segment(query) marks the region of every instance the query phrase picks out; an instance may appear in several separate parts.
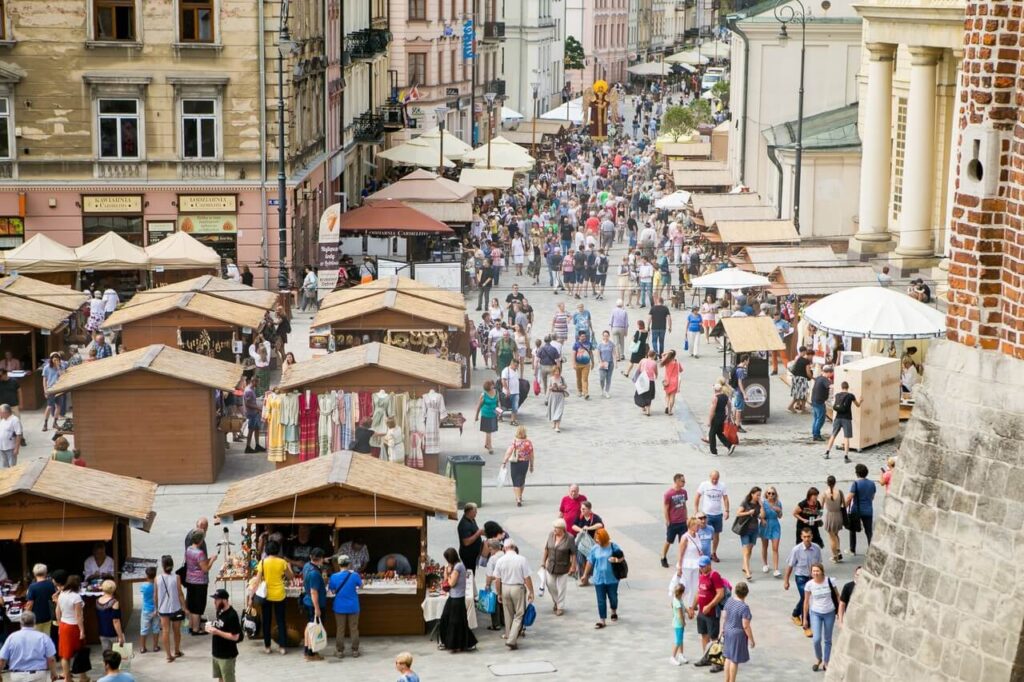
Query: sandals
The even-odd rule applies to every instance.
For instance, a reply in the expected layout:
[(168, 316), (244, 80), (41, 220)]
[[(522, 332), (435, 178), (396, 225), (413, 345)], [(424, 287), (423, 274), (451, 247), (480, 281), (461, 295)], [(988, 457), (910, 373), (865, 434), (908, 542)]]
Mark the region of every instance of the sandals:
[(614, 621), (618, 621), (618, 617), (617, 613), (612, 613), (610, 617), (611, 620)]
[(597, 629), (602, 629), (606, 627), (606, 623), (602, 622), (596, 622), (594, 628)]

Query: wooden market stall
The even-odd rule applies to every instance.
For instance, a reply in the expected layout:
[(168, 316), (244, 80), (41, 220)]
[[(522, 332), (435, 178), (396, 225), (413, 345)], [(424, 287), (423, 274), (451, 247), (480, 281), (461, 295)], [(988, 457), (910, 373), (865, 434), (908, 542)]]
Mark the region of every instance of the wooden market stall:
[(214, 483), (224, 463), (224, 435), (217, 430), (214, 390), (232, 391), (240, 384), (242, 366), (155, 344), (108, 358), (71, 367), (49, 391), (54, 394), (69, 392), (73, 395), (75, 446), (82, 451), (90, 467), (128, 476), (145, 473), (146, 477), (160, 484)]
[(826, 245), (796, 247), (786, 246), (743, 246), (730, 259), (733, 264), (742, 269), (764, 275), (769, 275), (781, 267), (820, 268), (827, 268), (843, 265), (846, 261), (840, 260), (832, 249)]
[[(144, 579), (143, 561), (132, 559), (132, 529), (148, 532), (156, 515), (153, 510), (157, 484), (139, 478), (119, 476), (91, 468), (84, 468), (49, 460), (34, 460), (0, 471), (0, 559), (12, 581), (32, 581), (31, 570), (35, 563), (45, 563), (50, 570), (63, 569), (70, 574), (82, 575), (85, 561), (92, 553), (93, 544), (102, 542), (113, 561), (123, 622), (132, 618), (134, 583)], [(99, 642), (94, 600), (101, 595), (96, 583), (83, 584), (87, 640), (90, 644)], [(21, 582), (12, 593), (14, 600), (4, 605), (8, 608), (21, 605), (28, 582)]]
[(765, 423), (770, 416), (770, 382), (768, 353), (782, 350), (785, 348), (771, 317), (729, 317), (721, 320), (711, 335), (725, 338), (725, 351), (723, 355), (723, 376), (730, 376), (726, 367), (735, 367), (741, 355), (749, 356), (748, 375), (745, 381), (744, 397), (746, 405), (742, 413), (744, 422), (756, 421)]
[[(21, 389), (20, 406), (21, 410), (34, 410), (42, 407), (44, 400), (44, 391), (41, 367), (49, 353), (63, 351), (65, 343), (65, 334), (70, 318), (75, 313), (65, 307), (58, 307), (33, 298), (28, 298), (0, 288), (0, 357), (9, 350), (14, 358), (21, 361), (22, 370), (9, 373), (10, 377), (18, 381)], [(26, 285), (8, 281), (15, 278), (1, 280), (24, 290)], [(68, 301), (78, 300), (82, 297), (69, 297)], [(73, 294), (72, 289), (63, 290)]]
[(750, 219), (748, 220), (721, 220), (708, 225), (708, 229), (704, 234), (712, 244), (719, 243), (733, 250), (742, 246), (754, 244), (799, 244), (800, 236), (791, 220), (787, 219), (780, 220), (766, 219), (768, 220)]
[(160, 285), (178, 282), (204, 275), (218, 275), (221, 270), (221, 257), (214, 249), (200, 242), (186, 232), (178, 231), (163, 239), (147, 246), (145, 250), (149, 257), (150, 278), (153, 285)]
[(57, 242), (42, 233), (38, 233), (17, 247), (3, 253), (3, 264), (5, 273), (29, 274), (38, 279), (49, 283), (68, 286), (74, 285), (77, 279), (78, 261), (75, 249)]
[[(364, 584), (360, 594), (360, 634), (374, 636), (422, 635), (426, 631), (420, 607), (426, 595), (428, 562), (427, 514), (455, 520), (457, 512), (454, 480), (386, 462), (373, 457), (349, 452), (337, 452), (299, 464), (240, 481), (228, 488), (216, 513), (224, 523), (242, 522), (249, 530), (249, 536), (256, 539), (264, 530), (282, 533), (287, 556), (290, 542), (298, 525), (309, 526), (311, 540), (333, 557), (345, 542), (360, 541), (368, 551), (368, 562), (361, 572)], [(307, 622), (297, 605), (302, 586), (294, 584), (287, 588), (287, 626), (291, 640), (299, 640)], [(378, 563), (387, 554), (402, 554), (412, 567), (413, 575), (384, 578)], [(259, 557), (255, 554), (257, 542), (249, 542), (253, 554), (242, 559), (233, 577), (248, 579)], [(323, 620), (329, 635), (334, 636), (334, 618)]]
[(719, 222), (731, 220), (774, 220), (778, 214), (775, 206), (756, 204), (754, 205), (743, 205), (735, 206), (731, 205), (712, 207), (704, 207), (700, 214), (694, 216), (694, 222), (701, 227), (713, 225)]
[(735, 184), (731, 172), (724, 168), (720, 170), (678, 170), (673, 172), (673, 181), (677, 189), (685, 189), (689, 191), (726, 192)]

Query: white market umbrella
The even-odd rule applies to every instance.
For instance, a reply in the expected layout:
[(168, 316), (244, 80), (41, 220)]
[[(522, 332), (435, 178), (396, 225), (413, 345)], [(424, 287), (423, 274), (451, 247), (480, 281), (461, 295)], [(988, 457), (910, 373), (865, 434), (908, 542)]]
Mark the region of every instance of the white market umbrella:
[(803, 312), (803, 317), (817, 327), (828, 333), (852, 337), (891, 340), (945, 337), (947, 328), (945, 314), (898, 291), (881, 287), (858, 287), (841, 291), (823, 298), (807, 307)]
[(526, 171), (534, 167), (535, 161), (522, 147), (502, 136), (496, 136), (490, 140), (490, 166), (488, 166), (488, 144), (485, 142), (464, 156), (463, 162), (472, 163), (478, 168), (508, 169), (519, 171)]
[[(441, 165), (440, 151), (428, 141), (416, 138), (396, 147), (379, 152), (377, 156), (401, 165), (429, 168), (435, 168)], [(456, 165), (446, 158), (443, 167), (452, 168)]]
[(671, 55), (665, 58), (665, 61), (671, 64), (676, 63), (690, 65), (699, 65), (706, 64), (710, 61), (709, 58), (701, 54), (695, 50), (685, 50)]
[(672, 75), (671, 66), (673, 65), (663, 62), (647, 62), (628, 67), (627, 72), (634, 75), (640, 76), (663, 77)]
[[(443, 151), (446, 158), (453, 161), (459, 161), (468, 153), (473, 150), (471, 146), (452, 134), (446, 129), (443, 134), (443, 142), (444, 146)], [(440, 154), (441, 150), (438, 146), (441, 136), (437, 127), (436, 127), (413, 139), (419, 139), (429, 142)]]
[(713, 273), (695, 278), (691, 282), (692, 286), (699, 288), (732, 289), (738, 289), (767, 286), (771, 281), (766, 277), (733, 267), (717, 271)]
[(568, 120), (575, 124), (581, 124), (583, 120), (582, 98), (577, 98), (567, 103), (564, 103), (553, 109), (541, 115), (539, 119), (556, 120)]
[(510, 123), (523, 121), (525, 117), (520, 113), (502, 105), (500, 114), (502, 123)]
[(688, 207), (691, 197), (690, 193), (684, 190), (678, 190), (670, 194), (664, 196), (655, 201), (655, 207), (659, 209), (668, 210), (681, 210)]

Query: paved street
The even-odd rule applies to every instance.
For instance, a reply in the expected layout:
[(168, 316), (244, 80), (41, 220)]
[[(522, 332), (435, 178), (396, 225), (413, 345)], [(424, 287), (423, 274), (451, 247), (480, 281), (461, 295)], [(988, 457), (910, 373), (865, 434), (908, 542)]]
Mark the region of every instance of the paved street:
[[(329, 680), (343, 671), (372, 680), (392, 679), (391, 660), (400, 649), (413, 652), (422, 679), (491, 680), (488, 665), (515, 662), (549, 661), (559, 672), (538, 679), (610, 679), (627, 669), (636, 677), (660, 672), (694, 680), (707, 672), (689, 666), (674, 671), (668, 663), (672, 633), (667, 587), (671, 571), (659, 567), (658, 556), (663, 535), (659, 502), (675, 471), (686, 474), (691, 498), (712, 467), (720, 470), (735, 510), (751, 485), (777, 485), (787, 515), (783, 522), (783, 555), (793, 543), (792, 509), (811, 484), (823, 489), (827, 474), (836, 474), (845, 490), (854, 467), (820, 457), (822, 447), (809, 443), (809, 416), (796, 416), (784, 411), (789, 396), (780, 380), (772, 381), (772, 416), (767, 425), (750, 425), (735, 455), (712, 458), (699, 441), (713, 381), (721, 370), (721, 355), (708, 348), (698, 361), (685, 356), (680, 400), (674, 417), (663, 415), (660, 390), (648, 419), (632, 403), (632, 386), (620, 373), (615, 376), (610, 400), (594, 389), (588, 402), (573, 396), (568, 400), (562, 433), (556, 435), (545, 420), (542, 399), (530, 396), (521, 415), (537, 451), (536, 471), (528, 480), (524, 508), (515, 509), (510, 489), (493, 487), (502, 451), (513, 435), (506, 421), (495, 436), (496, 455), (486, 456), (472, 415), (481, 382), (490, 375), (481, 369), (474, 374), (474, 389), (448, 393), (448, 410), (462, 411), (468, 420), (464, 434), (442, 430), (442, 445), (447, 453), (481, 454), (486, 458), (484, 502), (479, 521), (494, 519), (510, 530), (534, 568), (560, 499), (569, 483), (579, 482), (630, 561), (630, 577), (620, 590), (620, 621), (600, 633), (593, 630), (596, 613), (592, 588), (571, 587), (566, 616), (556, 619), (542, 600), (538, 620), (518, 653), (507, 652), (497, 634), (479, 628), (480, 647), (477, 653), (454, 655), (438, 651), (427, 638), (366, 639), (362, 658), (307, 665), (297, 649), (286, 657), (263, 657), (259, 646), (246, 642), (239, 664), (240, 680), (280, 680), (300, 669), (305, 680)], [(743, 674), (762, 679), (813, 679), (811, 644), (787, 618), (796, 592), (783, 592), (781, 581), (762, 574), (756, 560), (750, 599), (757, 647)], [(207, 486), (162, 486), (157, 499), (157, 519), (150, 534), (135, 532), (132, 549), (139, 556), (178, 555), (185, 532), (198, 515), (211, 515), (229, 483), (270, 468), (262, 457), (244, 454), (234, 445), (218, 484)], [(160, 655), (137, 656), (132, 668), (143, 678), (170, 682), (203, 679), (208, 675), (209, 638), (184, 638), (185, 657), (169, 667)], [(527, 279), (508, 274), (492, 295), (503, 299), (512, 283), (518, 281), (536, 311), (536, 330), (547, 330), (556, 303), (567, 297), (527, 286)], [(741, 581), (739, 540), (728, 530), (723, 537), (721, 572), (734, 583)], [(437, 557), (455, 542), (455, 522), (430, 520), (430, 556)], [(46, 456), (49, 442), (39, 433), (41, 413), (26, 415), (30, 457)], [(616, 299), (609, 291), (604, 301), (586, 300), (599, 334)], [(887, 445), (853, 457), (875, 472), (894, 447)], [(666, 347), (682, 349), (682, 315), (678, 312)], [(696, 660), (699, 640), (693, 623), (686, 632), (686, 654)], [(310, 316), (298, 314), (293, 339), (303, 340)], [(855, 563), (847, 561), (833, 573), (840, 582), (848, 581)], [(243, 595), (238, 583), (230, 588), (239, 602)], [(301, 357), (309, 352), (296, 344), (291, 348)], [(630, 309), (631, 323), (640, 310)], [(134, 621), (128, 632), (139, 632)]]

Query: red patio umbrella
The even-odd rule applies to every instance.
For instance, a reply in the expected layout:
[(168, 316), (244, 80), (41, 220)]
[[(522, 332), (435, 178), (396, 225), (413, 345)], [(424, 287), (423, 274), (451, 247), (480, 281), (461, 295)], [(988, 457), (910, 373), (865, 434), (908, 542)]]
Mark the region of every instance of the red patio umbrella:
[(366, 202), (362, 207), (351, 210), (341, 215), (339, 222), (341, 236), (348, 234), (368, 234), (372, 236), (392, 237), (397, 236), (405, 237), (427, 235), (454, 235), (454, 231), (448, 225), (406, 205), (400, 201), (392, 199), (384, 199)]

